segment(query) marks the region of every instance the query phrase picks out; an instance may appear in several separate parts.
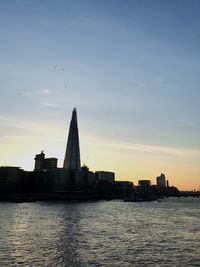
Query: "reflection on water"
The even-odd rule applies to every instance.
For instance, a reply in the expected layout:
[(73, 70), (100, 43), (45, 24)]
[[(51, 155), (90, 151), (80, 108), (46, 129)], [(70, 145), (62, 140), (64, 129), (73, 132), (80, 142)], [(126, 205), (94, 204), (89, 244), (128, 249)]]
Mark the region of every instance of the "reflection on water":
[(114, 201), (104, 202), (78, 203), (56, 202), (16, 203), (0, 203), (0, 266), (75, 266), (79, 267), (90, 266), (121, 266), (199, 266), (200, 258), (200, 251), (199, 247), (200, 241), (200, 199), (189, 198), (183, 199), (177, 199), (167, 199), (161, 202), (127, 203)]

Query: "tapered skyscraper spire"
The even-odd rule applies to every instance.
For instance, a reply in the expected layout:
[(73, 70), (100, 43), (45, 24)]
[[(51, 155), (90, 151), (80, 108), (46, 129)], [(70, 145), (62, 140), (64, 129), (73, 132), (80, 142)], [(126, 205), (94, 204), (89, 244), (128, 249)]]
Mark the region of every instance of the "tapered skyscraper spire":
[(67, 146), (66, 151), (63, 168), (71, 170), (75, 170), (79, 171), (81, 167), (80, 166), (80, 157), (79, 138), (77, 121), (77, 117), (76, 108), (74, 108), (72, 114), (72, 116), (69, 131)]

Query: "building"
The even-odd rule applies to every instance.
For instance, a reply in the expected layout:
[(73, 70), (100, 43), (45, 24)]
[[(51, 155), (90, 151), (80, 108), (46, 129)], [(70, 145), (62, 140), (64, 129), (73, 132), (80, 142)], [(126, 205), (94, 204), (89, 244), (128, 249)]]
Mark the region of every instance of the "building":
[(81, 170), (80, 157), (79, 138), (78, 130), (77, 117), (76, 108), (74, 108), (72, 114), (70, 125), (68, 138), (66, 150), (64, 161), (63, 168), (73, 171), (79, 171)]
[(96, 173), (95, 173), (91, 171), (89, 171), (89, 168), (85, 165), (83, 165), (81, 169), (82, 169), (82, 173), (84, 174), (85, 188), (85, 194), (89, 197), (96, 198), (97, 196), (98, 186), (98, 182), (97, 178)]
[(166, 187), (166, 178), (164, 174), (162, 172), (161, 175), (157, 177), (156, 178), (157, 186), (158, 188), (162, 188)]
[(56, 158), (45, 158), (45, 155), (42, 150), (41, 153), (36, 155), (34, 159), (35, 159), (35, 165), (34, 170), (39, 170), (46, 169), (57, 168), (57, 163), (58, 159)]
[(18, 167), (10, 166), (6, 166), (4, 167), (0, 167), (0, 194), (20, 194), (21, 192), (23, 175), (24, 171)]
[(45, 176), (45, 187), (48, 193), (66, 194), (67, 193), (70, 191), (70, 175), (68, 170), (61, 168), (56, 168), (54, 169), (48, 169), (45, 173), (44, 178)]
[(95, 172), (97, 176), (97, 180), (102, 180), (112, 183), (115, 181), (115, 174), (114, 172), (102, 171), (97, 171)]
[(124, 198), (128, 196), (133, 192), (134, 188), (134, 186), (132, 182), (126, 181), (115, 181), (112, 185), (112, 194), (114, 198)]
[[(63, 166), (63, 168), (57, 168), (57, 158), (45, 158), (45, 155), (43, 151), (35, 156), (35, 163), (33, 171), (26, 171), (22, 170), (18, 167), (0, 167), (0, 199), (9, 199), (9, 196), (19, 198), (15, 201), (21, 201), (35, 199), (71, 199), (102, 199), (125, 198), (131, 195), (135, 190), (133, 183), (126, 181), (115, 181), (115, 172), (101, 171), (93, 172), (85, 165), (81, 167), (78, 126), (76, 109), (74, 107), (72, 114), (69, 130), (65, 156)], [(144, 184), (140, 180), (140, 186), (147, 187), (149, 186)]]
[(145, 190), (149, 190), (151, 186), (151, 181), (149, 180), (140, 180), (138, 181), (138, 185), (141, 189)]

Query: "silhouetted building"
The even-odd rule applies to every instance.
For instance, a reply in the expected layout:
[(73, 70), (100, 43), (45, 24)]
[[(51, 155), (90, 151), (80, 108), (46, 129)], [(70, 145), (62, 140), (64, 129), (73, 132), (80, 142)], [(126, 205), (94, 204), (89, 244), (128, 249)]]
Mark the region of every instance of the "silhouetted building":
[(74, 171), (80, 171), (81, 167), (80, 166), (80, 157), (79, 138), (77, 121), (77, 117), (76, 108), (74, 108), (72, 114), (72, 116), (70, 124), (68, 139), (67, 144), (65, 157), (64, 161), (63, 168)]
[(149, 190), (151, 186), (151, 181), (149, 180), (139, 180), (138, 182), (138, 186), (143, 189), (145, 190)]
[(96, 175), (96, 173), (89, 171), (89, 168), (88, 167), (84, 165), (81, 169), (82, 169), (82, 173), (84, 174), (85, 186), (85, 195), (87, 195), (88, 197), (92, 196), (90, 197), (96, 198), (97, 197), (98, 183)]
[(25, 171), (17, 167), (0, 167), (0, 200), (22, 201), (62, 199), (74, 200), (83, 199), (123, 199), (129, 201), (153, 200), (158, 196), (179, 196), (179, 192), (177, 188), (173, 187), (169, 187), (168, 180), (166, 185), (166, 179), (164, 174), (161, 174), (157, 179), (157, 186), (151, 186), (151, 180), (139, 180), (138, 187), (134, 187), (133, 183), (128, 181), (115, 181), (115, 173), (106, 171), (91, 172), (87, 166), (84, 165), (81, 169), (80, 160), (80, 156), (79, 139), (76, 108), (74, 108), (72, 113), (66, 150), (63, 168), (57, 168), (57, 158), (45, 158), (45, 155), (43, 151), (35, 156), (35, 162), (34, 171)]
[(36, 155), (34, 159), (35, 159), (35, 165), (34, 170), (39, 170), (46, 169), (57, 168), (57, 158), (45, 158), (45, 153), (44, 155), (43, 150), (41, 153)]
[(95, 172), (97, 176), (98, 181), (99, 180), (102, 180), (112, 183), (115, 181), (115, 174), (114, 172), (102, 171), (97, 171)]
[(157, 187), (162, 188), (162, 187), (166, 187), (166, 178), (164, 174), (162, 172), (161, 175), (157, 177), (156, 178), (157, 183)]
[(46, 187), (48, 191), (49, 192), (53, 193), (57, 193), (61, 194), (68, 193), (70, 190), (70, 174), (68, 170), (61, 168), (57, 168), (55, 169), (48, 169), (45, 173), (46, 181)]
[(50, 169), (46, 169), (36, 170), (38, 171), (25, 172), (26, 176), (24, 180), (24, 191), (25, 193), (36, 194), (47, 194), (51, 195), (56, 194), (65, 194), (69, 192), (70, 188), (70, 175), (68, 170), (61, 168), (52, 168)]
[(123, 198), (128, 196), (133, 192), (134, 186), (132, 182), (126, 181), (114, 181), (116, 182), (112, 183), (112, 192), (114, 197), (117, 198)]
[(0, 167), (0, 193), (3, 194), (17, 194), (21, 193), (22, 178), (23, 174), (23, 170), (18, 167), (8, 166), (4, 166), (6, 167)]

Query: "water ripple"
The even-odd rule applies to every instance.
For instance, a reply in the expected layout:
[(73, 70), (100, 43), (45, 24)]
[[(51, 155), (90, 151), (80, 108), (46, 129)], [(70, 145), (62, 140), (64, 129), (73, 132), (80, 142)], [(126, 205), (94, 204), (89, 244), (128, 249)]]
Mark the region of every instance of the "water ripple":
[(183, 199), (177, 199), (167, 199), (161, 202), (125, 203), (116, 201), (83, 203), (51, 202), (21, 203), (17, 204), (13, 203), (0, 203), (0, 266), (51, 266), (82, 267), (93, 266), (110, 267), (117, 266), (121, 267), (142, 266), (199, 266), (200, 258), (200, 252), (199, 248), (200, 240), (200, 200), (191, 198)]

